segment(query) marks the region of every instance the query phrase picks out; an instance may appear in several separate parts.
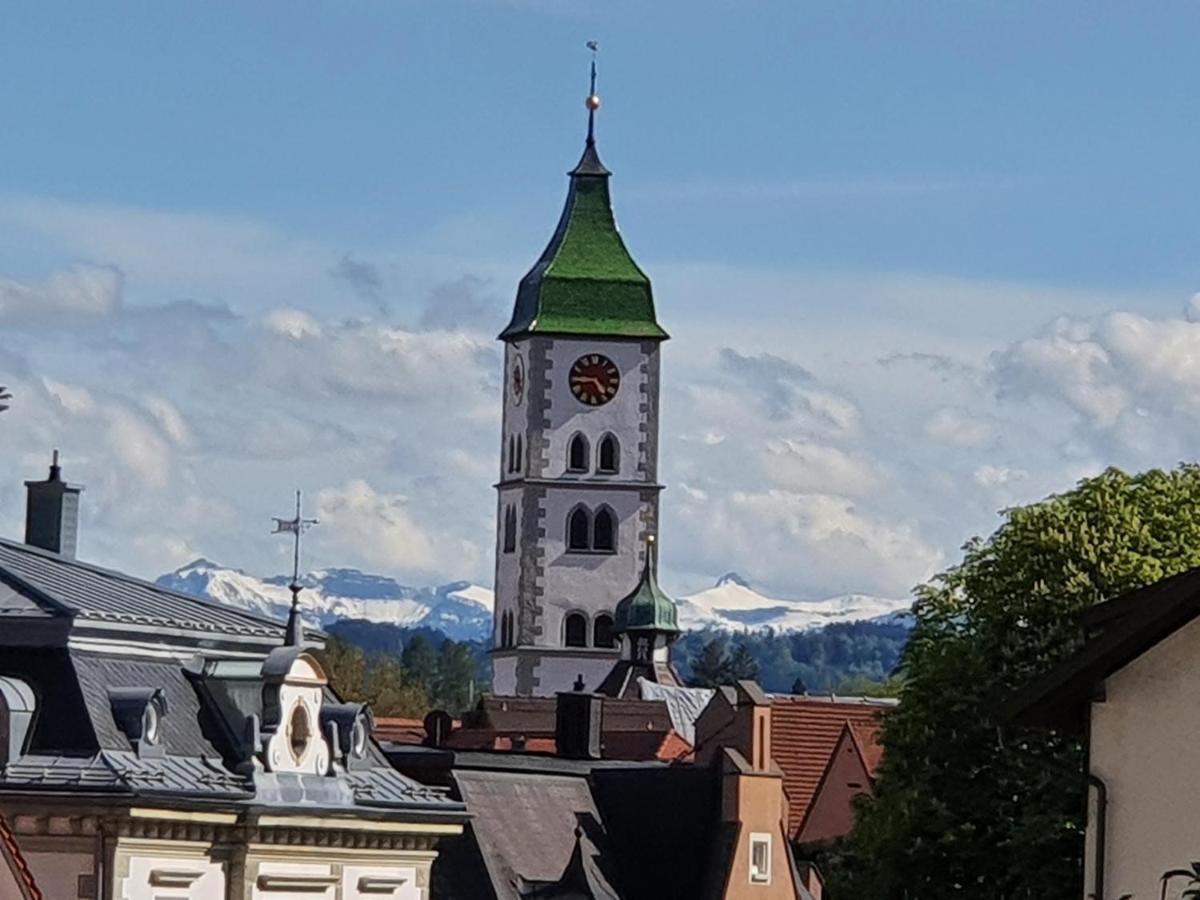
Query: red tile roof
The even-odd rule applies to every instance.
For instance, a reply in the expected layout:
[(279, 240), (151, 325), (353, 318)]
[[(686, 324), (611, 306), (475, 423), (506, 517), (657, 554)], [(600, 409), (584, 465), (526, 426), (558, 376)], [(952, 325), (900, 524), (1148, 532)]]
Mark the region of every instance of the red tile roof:
[(883, 753), (878, 741), (881, 715), (895, 704), (860, 698), (828, 698), (793, 696), (776, 696), (771, 698), (771, 755), (784, 773), (784, 787), (789, 806), (788, 829), (790, 837), (796, 836), (805, 814), (846, 724), (850, 725), (862, 749), (868, 768), (874, 776)]
[[(424, 743), (427, 737), (423, 719), (396, 717), (379, 717), (375, 719), (374, 736), (378, 741), (412, 745), (419, 745)], [(452, 728), (458, 728), (462, 725), (457, 719), (452, 721)]]
[(17, 887), (22, 893), (19, 897), (12, 900), (43, 900), (43, 896), (35, 883), (31, 872), (21, 853), (16, 841), (4, 818), (0, 815), (0, 859), (11, 871)]

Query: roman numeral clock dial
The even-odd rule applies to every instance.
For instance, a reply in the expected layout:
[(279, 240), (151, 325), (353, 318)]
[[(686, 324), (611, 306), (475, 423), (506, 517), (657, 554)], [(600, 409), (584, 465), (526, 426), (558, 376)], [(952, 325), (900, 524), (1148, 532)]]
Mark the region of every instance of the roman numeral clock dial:
[(579, 402), (591, 406), (600, 406), (612, 400), (617, 394), (620, 383), (620, 373), (615, 364), (605, 356), (598, 354), (587, 354), (576, 360), (569, 372), (569, 385), (572, 393)]

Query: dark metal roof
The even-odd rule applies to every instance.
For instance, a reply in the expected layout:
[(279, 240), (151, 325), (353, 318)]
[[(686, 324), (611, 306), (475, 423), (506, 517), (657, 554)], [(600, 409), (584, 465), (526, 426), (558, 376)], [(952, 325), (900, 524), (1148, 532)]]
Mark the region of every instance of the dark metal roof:
[(125, 574), (84, 563), (17, 542), (0, 539), (0, 582), (22, 600), (18, 601), (0, 592), (0, 610), (7, 606), (27, 609), (34, 615), (34, 606), (45, 613), (74, 616), (78, 620), (233, 636), (283, 640), (283, 623), (197, 597), (173, 591)]

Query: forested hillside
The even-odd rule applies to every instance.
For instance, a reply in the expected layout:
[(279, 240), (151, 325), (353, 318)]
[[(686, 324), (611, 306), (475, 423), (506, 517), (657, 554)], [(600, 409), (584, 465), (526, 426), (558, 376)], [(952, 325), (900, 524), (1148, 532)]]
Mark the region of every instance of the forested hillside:
[[(889, 681), (909, 632), (904, 624), (870, 621), (836, 624), (804, 632), (763, 631), (736, 633), (715, 629), (683, 633), (674, 646), (672, 658), (681, 676), (689, 683), (704, 685), (727, 683), (737, 678), (755, 678), (770, 692), (823, 692), (887, 694), (894, 690)], [(413, 628), (355, 620), (341, 620), (327, 628), (332, 638), (325, 654), (338, 690), (347, 699), (370, 701), (377, 715), (421, 717), (431, 708), (442, 708), (456, 715), (472, 705), (479, 694), (487, 690), (490, 675), (486, 644), (481, 641), (454, 641), (430, 628)]]

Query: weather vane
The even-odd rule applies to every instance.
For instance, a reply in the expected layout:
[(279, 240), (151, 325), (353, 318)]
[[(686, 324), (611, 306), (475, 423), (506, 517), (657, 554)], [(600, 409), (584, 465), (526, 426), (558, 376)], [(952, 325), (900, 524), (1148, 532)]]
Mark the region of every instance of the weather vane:
[(596, 92), (596, 55), (598, 51), (598, 41), (591, 40), (586, 42), (587, 48), (591, 51), (592, 55), (590, 70), (590, 83), (589, 94), (586, 100), (586, 106), (589, 112), (587, 140), (588, 144), (594, 143), (594, 113), (601, 106), (601, 101)]
[(5, 386), (0, 385), (0, 412), (7, 410), (9, 408), (9, 404), (3, 402), (12, 399), (12, 395)]
[(293, 534), (293, 575), (288, 587), (292, 594), (292, 602), (285, 635), (285, 644), (289, 646), (298, 646), (302, 644), (303, 629), (299, 609), (299, 594), (302, 589), (299, 578), (300, 547), (302, 534), (312, 526), (320, 523), (318, 519), (303, 519), (301, 503), (301, 492), (297, 489), (295, 516), (290, 519), (273, 517), (275, 524), (273, 534), (288, 533)]

